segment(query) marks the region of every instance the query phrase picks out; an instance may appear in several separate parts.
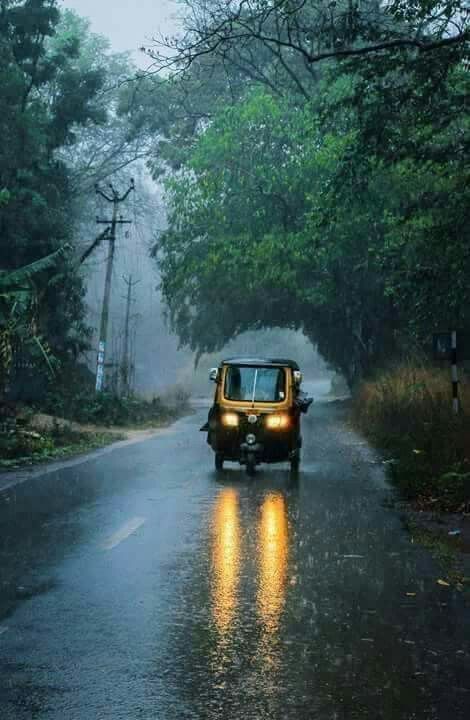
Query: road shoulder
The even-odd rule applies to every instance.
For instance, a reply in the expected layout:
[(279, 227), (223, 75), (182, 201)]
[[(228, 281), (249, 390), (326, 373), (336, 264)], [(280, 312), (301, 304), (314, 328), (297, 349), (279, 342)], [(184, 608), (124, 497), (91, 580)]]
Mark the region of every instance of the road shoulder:
[(158, 428), (149, 428), (141, 430), (131, 429), (119, 431), (120, 435), (125, 435), (124, 439), (119, 439), (104, 446), (88, 452), (78, 454), (68, 458), (49, 462), (40, 463), (19, 469), (0, 472), (0, 493), (4, 492), (35, 478), (92, 461), (109, 454), (119, 449), (143, 442), (152, 438), (172, 432), (172, 425)]

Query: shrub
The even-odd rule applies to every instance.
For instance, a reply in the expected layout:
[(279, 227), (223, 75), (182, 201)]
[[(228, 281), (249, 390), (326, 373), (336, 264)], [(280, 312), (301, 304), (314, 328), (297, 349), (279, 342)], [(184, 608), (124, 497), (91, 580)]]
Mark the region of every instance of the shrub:
[(143, 398), (135, 395), (120, 397), (113, 393), (104, 392), (96, 394), (93, 376), (84, 366), (71, 366), (63, 368), (61, 374), (50, 388), (45, 399), (38, 409), (49, 414), (84, 424), (125, 427), (123, 426), (144, 426), (156, 425), (171, 421), (187, 410), (189, 397), (187, 392), (179, 387), (172, 388), (164, 397)]
[(376, 445), (389, 454), (394, 461), (390, 466), (393, 477), (406, 496), (439, 499), (447, 508), (453, 508), (467, 501), (470, 496), (470, 414), (470, 385), (464, 377), (460, 387), (462, 410), (458, 416), (453, 415), (450, 370), (407, 364), (396, 368), (364, 383), (355, 395), (353, 406), (354, 421), (372, 440)]

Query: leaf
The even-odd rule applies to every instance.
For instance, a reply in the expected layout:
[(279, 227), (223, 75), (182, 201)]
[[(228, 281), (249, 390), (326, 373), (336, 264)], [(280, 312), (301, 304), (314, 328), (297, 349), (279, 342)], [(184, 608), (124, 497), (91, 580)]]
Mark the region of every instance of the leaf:
[(29, 281), (36, 275), (52, 268), (60, 257), (62, 257), (66, 251), (70, 249), (70, 245), (64, 245), (53, 253), (17, 270), (9, 271), (0, 271), (0, 290), (4, 291), (9, 289), (13, 289), (21, 286), (24, 282)]
[(39, 349), (52, 375), (56, 375), (50, 359), (50, 356), (46, 350), (39, 337), (37, 336), (33, 336), (33, 340)]

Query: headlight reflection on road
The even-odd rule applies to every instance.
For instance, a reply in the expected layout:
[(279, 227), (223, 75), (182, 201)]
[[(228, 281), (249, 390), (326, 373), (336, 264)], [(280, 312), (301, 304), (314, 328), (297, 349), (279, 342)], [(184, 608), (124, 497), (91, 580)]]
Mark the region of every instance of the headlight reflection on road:
[(215, 508), (213, 526), (213, 571), (211, 585), (213, 615), (216, 627), (222, 636), (226, 635), (230, 630), (237, 611), (240, 568), (240, 537), (239, 498), (236, 490), (227, 488), (220, 493)]
[(266, 632), (273, 635), (278, 629), (280, 617), (285, 603), (288, 559), (288, 531), (285, 498), (280, 494), (268, 494), (261, 508), (261, 515), (258, 534), (260, 571), (259, 576), (259, 586), (257, 600), (259, 614)]

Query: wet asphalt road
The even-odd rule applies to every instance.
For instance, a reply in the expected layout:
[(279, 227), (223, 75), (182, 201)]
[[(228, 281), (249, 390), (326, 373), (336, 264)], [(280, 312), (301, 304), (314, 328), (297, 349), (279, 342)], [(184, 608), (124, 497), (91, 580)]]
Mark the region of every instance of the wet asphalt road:
[(390, 492), (370, 451), (343, 423), (344, 410), (338, 405), (317, 404), (305, 425), (304, 465), (297, 481), (284, 466), (266, 468), (251, 482), (233, 465), (218, 478), (212, 468), (213, 458), (198, 429), (207, 412), (202, 410), (149, 441), (114, 450), (81, 464), (42, 475), (0, 493), (0, 720), (216, 720), (394, 719), (458, 720), (470, 717), (470, 611), (462, 595), (435, 584), (440, 572), (425, 550), (412, 545), (396, 511), (389, 507)]

